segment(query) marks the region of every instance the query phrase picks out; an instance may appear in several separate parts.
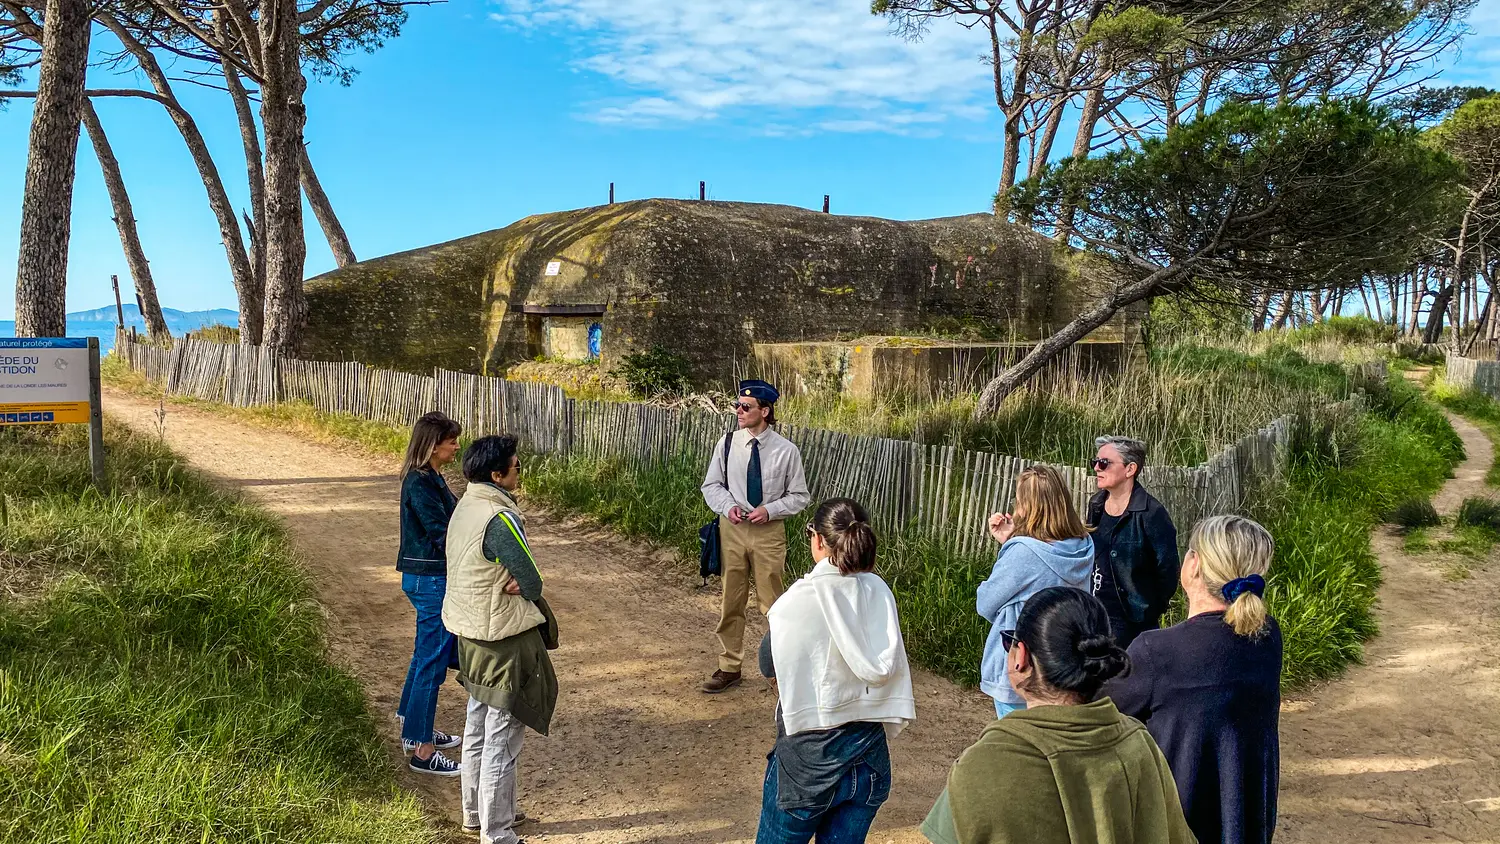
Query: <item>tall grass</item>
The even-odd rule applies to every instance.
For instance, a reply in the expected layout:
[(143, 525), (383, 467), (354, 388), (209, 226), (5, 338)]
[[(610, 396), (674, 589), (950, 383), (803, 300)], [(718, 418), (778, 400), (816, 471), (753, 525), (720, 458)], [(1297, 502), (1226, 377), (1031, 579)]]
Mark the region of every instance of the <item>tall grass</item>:
[(256, 508), (212, 489), (152, 438), (110, 425), (105, 429), (111, 490), (101, 493), (90, 487), (86, 444), (80, 428), (0, 430), (0, 486), (9, 500), (0, 542), (0, 691), (0, 841), (183, 842), (419, 842), (436, 840), (414, 799), (396, 789), (357, 681), (328, 660), (321, 612), (278, 524)]
[(1094, 439), (1103, 433), (1133, 436), (1150, 444), (1152, 462), (1193, 466), (1283, 414), (1299, 412), (1346, 397), (1355, 386), (1339, 364), (1312, 364), (1298, 352), (1282, 345), (1257, 355), (1229, 349), (1178, 346), (1155, 353), (1148, 362), (1133, 362), (1115, 374), (1045, 373), (1007, 401), (995, 417), (974, 420), (975, 394), (935, 397), (899, 393), (874, 399), (831, 398), (816, 395), (788, 397), (778, 404), (777, 415), (783, 422), (1021, 456), (1030, 459), (1081, 465), (1095, 454)]

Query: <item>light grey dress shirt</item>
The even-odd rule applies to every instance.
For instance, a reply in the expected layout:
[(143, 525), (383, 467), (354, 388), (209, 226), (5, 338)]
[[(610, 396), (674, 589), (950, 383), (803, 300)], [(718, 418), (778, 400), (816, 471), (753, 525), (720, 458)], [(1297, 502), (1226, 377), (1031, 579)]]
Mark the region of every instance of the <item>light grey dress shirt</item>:
[[(800, 453), (795, 445), (769, 427), (753, 439), (758, 440), (761, 466), (763, 504), (772, 520), (781, 520), (796, 514), (808, 506), (810, 498)], [(712, 457), (702, 488), (704, 500), (715, 513), (726, 517), (731, 507), (738, 506), (747, 514), (753, 509), (747, 502), (747, 477), (750, 455), (751, 436), (747, 429), (736, 429), (729, 451), (727, 471), (723, 461), (723, 438), (716, 442)]]

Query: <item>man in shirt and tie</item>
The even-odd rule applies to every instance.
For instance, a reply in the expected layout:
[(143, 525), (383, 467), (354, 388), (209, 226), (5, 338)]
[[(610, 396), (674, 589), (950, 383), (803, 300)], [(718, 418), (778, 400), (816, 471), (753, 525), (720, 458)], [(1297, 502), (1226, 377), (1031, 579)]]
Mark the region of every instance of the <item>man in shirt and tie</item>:
[(721, 618), (716, 632), (720, 643), (719, 667), (700, 690), (715, 695), (742, 682), (743, 641), (750, 574), (754, 573), (760, 611), (765, 614), (784, 590), (782, 579), (786, 555), (786, 537), (783, 520), (806, 508), (810, 498), (799, 449), (769, 427), (775, 424), (774, 404), (780, 394), (771, 384), (758, 380), (741, 381), (734, 406), (739, 428), (731, 436), (726, 466), (723, 440), (718, 441), (701, 490), (706, 503), (719, 517), (723, 588)]

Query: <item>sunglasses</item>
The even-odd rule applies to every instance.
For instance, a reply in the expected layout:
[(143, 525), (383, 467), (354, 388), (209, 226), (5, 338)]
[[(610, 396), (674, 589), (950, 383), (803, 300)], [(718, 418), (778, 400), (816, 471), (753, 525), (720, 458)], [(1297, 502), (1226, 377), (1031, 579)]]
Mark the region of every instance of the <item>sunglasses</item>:
[(1114, 464), (1114, 461), (1103, 458), (1096, 458), (1091, 461), (1091, 467), (1098, 471), (1102, 471)]
[(1000, 638), (1003, 650), (1009, 652), (1013, 647), (1016, 641), (1016, 630), (1000, 630)]
[(737, 402), (733, 404), (735, 412), (749, 412), (753, 410), (758, 409), (756, 405), (741, 403)]
[(805, 528), (806, 532), (809, 537), (816, 535), (816, 529), (813, 524), (809, 523)]

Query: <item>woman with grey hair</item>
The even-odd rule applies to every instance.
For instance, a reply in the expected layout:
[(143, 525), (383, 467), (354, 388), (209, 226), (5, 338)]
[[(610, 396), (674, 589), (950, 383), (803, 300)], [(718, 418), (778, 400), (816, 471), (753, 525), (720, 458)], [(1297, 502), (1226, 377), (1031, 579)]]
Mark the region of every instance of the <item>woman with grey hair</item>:
[(1179, 564), (1176, 528), (1163, 505), (1139, 483), (1139, 474), (1146, 464), (1146, 446), (1139, 440), (1116, 435), (1096, 438), (1097, 454), (1091, 465), (1096, 474), (1098, 491), (1089, 502), (1086, 520), (1092, 529), (1095, 552), (1094, 591), (1109, 613), (1111, 631), (1121, 647), (1127, 647), (1142, 631), (1156, 629), (1178, 586)]

